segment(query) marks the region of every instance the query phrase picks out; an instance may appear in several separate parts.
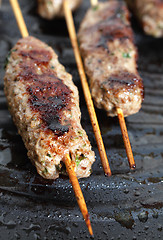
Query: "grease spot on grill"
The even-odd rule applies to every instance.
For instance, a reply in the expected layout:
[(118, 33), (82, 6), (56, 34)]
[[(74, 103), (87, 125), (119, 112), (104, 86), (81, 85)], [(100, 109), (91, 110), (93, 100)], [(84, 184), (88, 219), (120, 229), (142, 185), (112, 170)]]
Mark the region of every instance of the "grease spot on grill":
[(16, 224), (16, 222), (12, 220), (6, 221), (4, 219), (4, 215), (3, 213), (0, 217), (0, 226), (5, 226), (9, 229), (11, 229), (15, 228)]
[(126, 188), (126, 190), (125, 188), (123, 192), (126, 194), (130, 193), (129, 192), (129, 189)]
[(158, 231), (162, 231), (162, 225), (160, 224), (158, 224), (158, 228), (157, 226)]
[(158, 212), (154, 211), (153, 210), (153, 215), (152, 213), (153, 218), (156, 218), (157, 220), (158, 216)]
[(50, 225), (48, 229), (49, 230), (55, 231), (54, 230), (65, 233), (66, 234), (72, 233), (71, 232), (71, 228), (66, 226), (61, 226), (56, 224), (54, 225)]
[(148, 212), (146, 211), (142, 211), (144, 212), (139, 213), (138, 217), (141, 222), (145, 223), (148, 219)]
[(40, 230), (41, 229), (40, 224), (30, 224), (30, 226), (26, 228), (23, 228), (23, 230), (25, 230), (28, 234), (32, 231), (35, 230)]
[(134, 220), (132, 216), (131, 212), (125, 211), (124, 212), (120, 212), (115, 214), (114, 217), (116, 221), (120, 223), (123, 227), (125, 227), (129, 229), (133, 229), (132, 228), (134, 224)]

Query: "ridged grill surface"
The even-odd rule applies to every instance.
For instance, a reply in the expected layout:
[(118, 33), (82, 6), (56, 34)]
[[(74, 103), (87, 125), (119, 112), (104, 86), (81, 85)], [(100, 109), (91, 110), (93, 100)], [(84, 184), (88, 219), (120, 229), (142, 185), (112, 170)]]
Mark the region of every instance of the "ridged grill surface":
[[(60, 61), (73, 76), (74, 81), (80, 91), (80, 103), (82, 114), (82, 124), (88, 135), (96, 155), (96, 161), (93, 167), (93, 172), (90, 178), (79, 180), (84, 195), (86, 200), (94, 232), (95, 239), (163, 239), (163, 233), (163, 39), (156, 39), (144, 35), (134, 18), (132, 21), (135, 34), (135, 40), (139, 53), (138, 65), (140, 74), (144, 81), (145, 97), (141, 111), (135, 115), (126, 118), (126, 122), (137, 167), (135, 172), (130, 171), (117, 118), (107, 118), (104, 111), (96, 110), (113, 176), (109, 178), (104, 176), (96, 144), (85, 103), (78, 73), (65, 22), (63, 19), (50, 21), (43, 20), (36, 14), (36, 1), (19, 0), (29, 33), (52, 46), (58, 55)], [(8, 111), (3, 89), (4, 64), (7, 53), (21, 36), (17, 27), (15, 19), (8, 1), (3, 0), (0, 12), (0, 134), (0, 225), (1, 232), (0, 239), (88, 239), (89, 235), (75, 198), (72, 187), (67, 178), (61, 178), (54, 181), (45, 180), (39, 176), (26, 155), (26, 150)], [(89, 1), (84, 1), (83, 5), (74, 15), (77, 30), (86, 10), (89, 6)]]

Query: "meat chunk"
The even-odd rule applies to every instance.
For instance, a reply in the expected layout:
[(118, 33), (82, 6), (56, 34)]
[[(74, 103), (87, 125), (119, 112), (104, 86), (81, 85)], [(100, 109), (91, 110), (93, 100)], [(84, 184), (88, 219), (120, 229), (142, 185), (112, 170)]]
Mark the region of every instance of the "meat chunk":
[(138, 19), (143, 28), (144, 32), (149, 35), (151, 35), (154, 37), (163, 37), (163, 0), (126, 0), (127, 3), (129, 7), (133, 12)]
[(64, 67), (58, 62), (58, 58), (51, 47), (33, 37), (26, 37), (18, 41), (11, 51), (6, 69), (6, 73), (4, 79), (4, 87), (10, 112), (21, 136), (28, 151), (28, 155), (32, 162), (36, 167), (39, 174), (45, 178), (54, 179), (58, 177), (60, 173), (64, 173), (65, 171), (63, 162), (65, 154), (69, 153), (73, 162), (77, 176), (80, 178), (89, 176), (92, 164), (95, 160), (94, 152), (91, 150), (91, 146), (87, 136), (80, 123), (81, 114), (79, 107), (79, 100), (78, 91), (72, 80), (72, 76), (66, 72)]
[[(64, 0), (37, 0), (38, 4), (38, 12), (40, 16), (46, 19), (53, 19), (55, 17), (62, 17), (64, 16), (63, 1)], [(70, 8), (73, 11), (79, 7), (82, 1), (83, 0), (67, 0)]]
[(143, 87), (142, 80), (138, 74), (136, 62), (137, 50), (133, 43), (133, 35), (129, 20), (129, 14), (124, 2), (114, 0), (116, 1), (99, 2), (98, 7), (89, 9), (85, 17), (80, 26), (78, 35), (81, 53), (83, 57), (86, 71), (90, 81), (90, 87), (92, 96), (97, 107), (105, 109), (107, 112), (108, 116), (113, 116), (117, 115), (116, 107), (122, 108), (125, 117), (126, 116), (138, 112), (141, 107), (143, 96)]

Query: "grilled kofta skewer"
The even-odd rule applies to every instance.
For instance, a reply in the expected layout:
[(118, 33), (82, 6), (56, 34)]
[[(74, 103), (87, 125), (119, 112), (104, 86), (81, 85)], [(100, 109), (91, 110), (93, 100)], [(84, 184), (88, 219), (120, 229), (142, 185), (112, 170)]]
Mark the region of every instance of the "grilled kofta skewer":
[(59, 63), (58, 58), (52, 48), (34, 37), (26, 37), (18, 41), (11, 51), (6, 68), (6, 73), (4, 79), (4, 88), (11, 114), (21, 136), (28, 151), (28, 155), (32, 162), (36, 167), (39, 174), (45, 178), (54, 179), (58, 177), (60, 173), (64, 171), (64, 167), (62, 163), (64, 159), (65, 154), (69, 153), (74, 164), (77, 177), (88, 177), (90, 174), (91, 166), (95, 159), (94, 153), (91, 149), (91, 146), (87, 136), (80, 123), (81, 114), (79, 107), (79, 98), (77, 89), (72, 80), (72, 76), (66, 72), (64, 67)]
[(163, 1), (161, 0), (126, 0), (127, 3), (129, 7), (137, 18), (142, 26), (145, 33), (154, 37), (163, 37)]
[[(63, 4), (63, 0), (37, 0), (38, 4), (38, 12), (40, 16), (46, 19), (53, 19), (55, 17), (63, 17), (64, 15)], [(79, 7), (82, 1), (83, 0), (68, 0), (68, 3), (71, 10), (73, 11)]]
[(90, 87), (92, 96), (97, 107), (105, 109), (108, 116), (113, 116), (117, 115), (117, 107), (123, 110), (124, 117), (138, 112), (141, 107), (143, 96), (143, 83), (137, 71), (136, 59), (137, 51), (133, 43), (133, 34), (129, 20), (129, 13), (124, 2), (114, 0), (112, 1), (98, 3), (98, 7), (89, 9), (85, 17), (80, 26), (78, 35), (80, 46), (82, 56), (83, 56), (86, 72), (90, 80)]

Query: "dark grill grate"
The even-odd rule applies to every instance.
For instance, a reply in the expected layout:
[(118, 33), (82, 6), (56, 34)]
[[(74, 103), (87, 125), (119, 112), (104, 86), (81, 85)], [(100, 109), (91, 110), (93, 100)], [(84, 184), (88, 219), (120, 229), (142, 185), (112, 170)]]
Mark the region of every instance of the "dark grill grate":
[[(93, 166), (93, 172), (90, 178), (79, 181), (87, 203), (95, 236), (95, 239), (163, 239), (163, 233), (163, 119), (163, 39), (154, 39), (143, 34), (133, 19), (136, 43), (139, 51), (139, 71), (144, 81), (145, 91), (145, 99), (141, 110), (138, 114), (131, 116), (126, 119), (129, 134), (137, 167), (136, 171), (131, 173), (129, 167), (117, 118), (107, 118), (105, 112), (96, 110), (113, 175), (110, 179), (104, 176), (83, 95), (73, 53), (64, 20), (55, 20), (48, 22), (38, 17), (36, 13), (36, 5), (35, 1), (19, 0), (30, 34), (51, 45), (59, 56), (59, 60), (73, 76), (74, 81), (80, 91), (80, 104), (82, 112), (82, 124), (88, 134), (97, 157), (96, 162)], [(1, 208), (0, 215), (1, 239), (85, 239), (89, 238), (86, 226), (77, 205), (71, 185), (66, 177), (51, 181), (42, 179), (31, 164), (27, 157), (25, 148), (8, 112), (3, 89), (4, 63), (7, 53), (20, 37), (14, 16), (7, 0), (3, 0), (0, 12), (0, 84), (0, 204)], [(77, 29), (90, 2), (85, 0), (83, 4), (74, 16)]]

